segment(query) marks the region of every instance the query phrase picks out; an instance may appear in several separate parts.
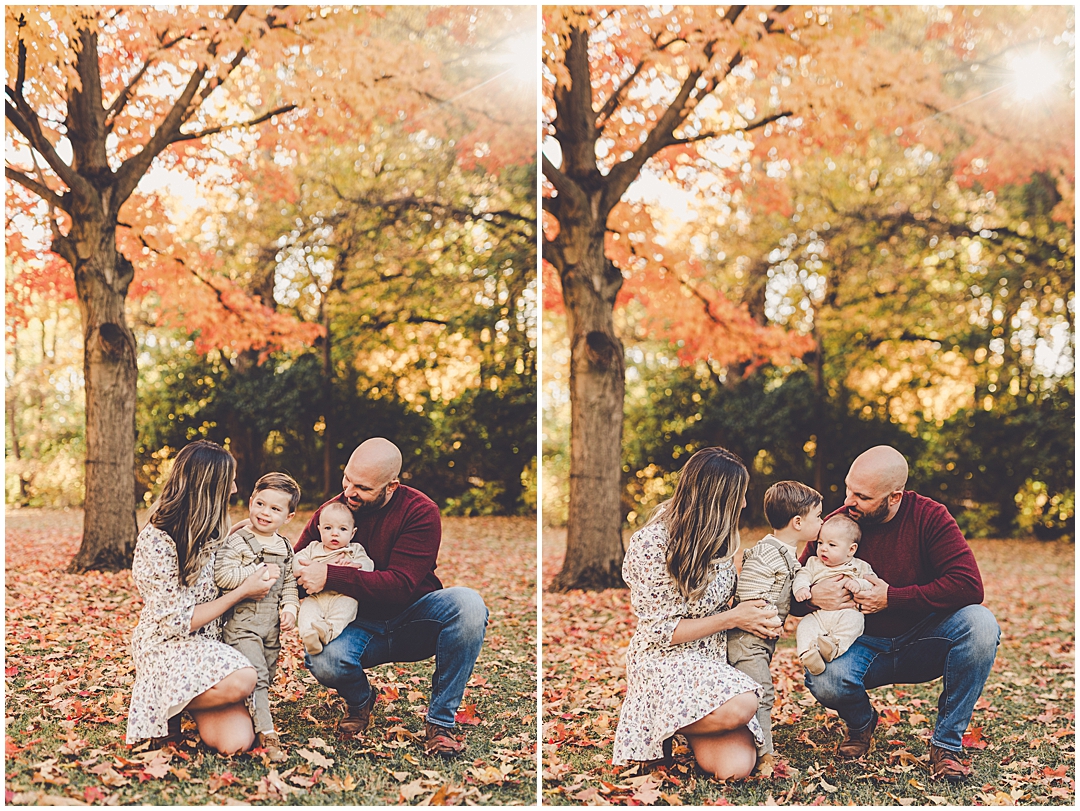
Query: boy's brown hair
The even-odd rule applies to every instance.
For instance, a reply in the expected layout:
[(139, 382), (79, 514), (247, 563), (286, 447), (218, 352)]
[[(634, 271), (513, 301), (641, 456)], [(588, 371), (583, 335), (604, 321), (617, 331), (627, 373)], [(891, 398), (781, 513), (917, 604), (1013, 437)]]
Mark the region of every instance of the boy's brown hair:
[(823, 501), (821, 494), (811, 487), (796, 481), (785, 480), (775, 483), (766, 492), (764, 498), (764, 509), (767, 520), (773, 529), (781, 529), (787, 526), (795, 516), (806, 516), (812, 508)]
[(264, 490), (274, 490), (286, 493), (290, 496), (289, 505), (289, 512), (294, 513), (300, 501), (301, 493), (299, 485), (292, 477), (284, 473), (274, 472), (263, 475), (257, 480), (252, 491), (252, 497)]

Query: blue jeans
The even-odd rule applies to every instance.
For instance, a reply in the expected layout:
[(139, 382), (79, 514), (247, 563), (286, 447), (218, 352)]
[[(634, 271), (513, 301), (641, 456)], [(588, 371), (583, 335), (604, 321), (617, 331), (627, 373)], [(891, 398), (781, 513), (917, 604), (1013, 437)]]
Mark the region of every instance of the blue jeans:
[(482, 646), (488, 613), (482, 597), (474, 590), (462, 587), (451, 587), (426, 594), (394, 618), (387, 620), (371, 620), (359, 616), (317, 655), (304, 655), (307, 667), (322, 685), (336, 689), (350, 706), (363, 706), (369, 700), (371, 689), (364, 669), (391, 662), (414, 662), (436, 657), (427, 721), (450, 729), (455, 726), (455, 716)]
[(962, 738), (995, 659), (1001, 631), (992, 613), (983, 606), (974, 604), (950, 613), (932, 614), (908, 632), (896, 639), (861, 635), (844, 654), (828, 664), (821, 675), (806, 674), (805, 685), (823, 706), (836, 710), (851, 732), (861, 732), (871, 724), (873, 711), (865, 689), (900, 683), (924, 683), (942, 677), (943, 683), (938, 703), (938, 716), (931, 742), (940, 748), (955, 752), (962, 751)]

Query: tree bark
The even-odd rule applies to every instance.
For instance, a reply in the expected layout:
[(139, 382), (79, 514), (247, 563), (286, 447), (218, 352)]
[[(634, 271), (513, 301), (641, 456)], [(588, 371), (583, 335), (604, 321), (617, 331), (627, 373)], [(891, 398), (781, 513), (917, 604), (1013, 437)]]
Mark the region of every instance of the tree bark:
[(571, 344), (571, 463), (567, 544), (565, 564), (552, 585), (557, 591), (576, 588), (597, 589), (624, 586), (621, 571), (624, 550), (622, 540), (622, 441), (625, 363), (622, 343), (615, 333), (613, 318), (614, 299), (622, 283), (621, 273), (604, 257), (602, 235), (583, 248), (580, 263), (565, 266), (562, 279)]
[(86, 404), (86, 443), (84, 523), (82, 544), (68, 571), (80, 573), (89, 570), (115, 571), (129, 567), (137, 535), (135, 466), (137, 365), (134, 338), (126, 322), (124, 303), (133, 272), (130, 263), (116, 250), (115, 227), (107, 224), (104, 212), (99, 211), (97, 217), (80, 217), (66, 242), (75, 255), (66, 256), (74, 269), (84, 336), (84, 369)]

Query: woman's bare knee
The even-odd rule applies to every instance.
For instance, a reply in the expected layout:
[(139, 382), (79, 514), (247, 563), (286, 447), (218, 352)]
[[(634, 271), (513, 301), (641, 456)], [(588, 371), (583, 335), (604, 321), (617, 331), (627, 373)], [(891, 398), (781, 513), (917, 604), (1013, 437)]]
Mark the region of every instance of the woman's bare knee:
[(219, 754), (228, 755), (238, 754), (249, 750), (254, 742), (254, 732), (249, 730), (227, 729), (209, 729), (204, 731), (200, 730), (201, 736), (204, 743)]
[(750, 775), (756, 763), (756, 755), (752, 753), (746, 753), (739, 756), (731, 756), (707, 769), (714, 778), (720, 780), (739, 780), (744, 779)]

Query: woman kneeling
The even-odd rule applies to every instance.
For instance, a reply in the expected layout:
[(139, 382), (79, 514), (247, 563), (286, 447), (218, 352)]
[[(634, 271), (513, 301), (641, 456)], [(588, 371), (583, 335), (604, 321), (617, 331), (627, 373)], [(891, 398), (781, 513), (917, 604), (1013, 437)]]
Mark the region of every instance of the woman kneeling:
[(179, 733), (180, 711), (188, 710), (204, 743), (219, 753), (228, 754), (249, 750), (255, 738), (250, 714), (245, 702), (255, 688), (257, 673), (245, 656), (221, 641), (220, 617), (242, 599), (260, 599), (267, 594), (279, 573), (259, 571), (249, 577), (237, 588), (221, 597), (213, 579), (215, 553), (229, 530), (228, 501), (235, 489), (235, 459), (216, 443), (202, 440), (187, 445), (178, 453), (160, 499), (152, 506), (150, 520), (137, 539), (131, 574), (145, 605), (131, 639), (135, 671), (126, 737), (127, 743)]
[(739, 547), (738, 518), (744, 505), (749, 475), (737, 456), (721, 448), (706, 448), (694, 454), (683, 469), (671, 500), (660, 506), (648, 524), (632, 537), (622, 566), (638, 624), (627, 653), (627, 695), (621, 711), (614, 745), (613, 764), (654, 760), (670, 755), (672, 735), (684, 733), (699, 766), (718, 779), (740, 779), (748, 776), (756, 764), (756, 743), (763, 735), (756, 719), (758, 684), (728, 664), (725, 631), (736, 627), (764, 638), (778, 638), (781, 627), (774, 608), (763, 600), (746, 601), (727, 611), (737, 581), (733, 557)]

